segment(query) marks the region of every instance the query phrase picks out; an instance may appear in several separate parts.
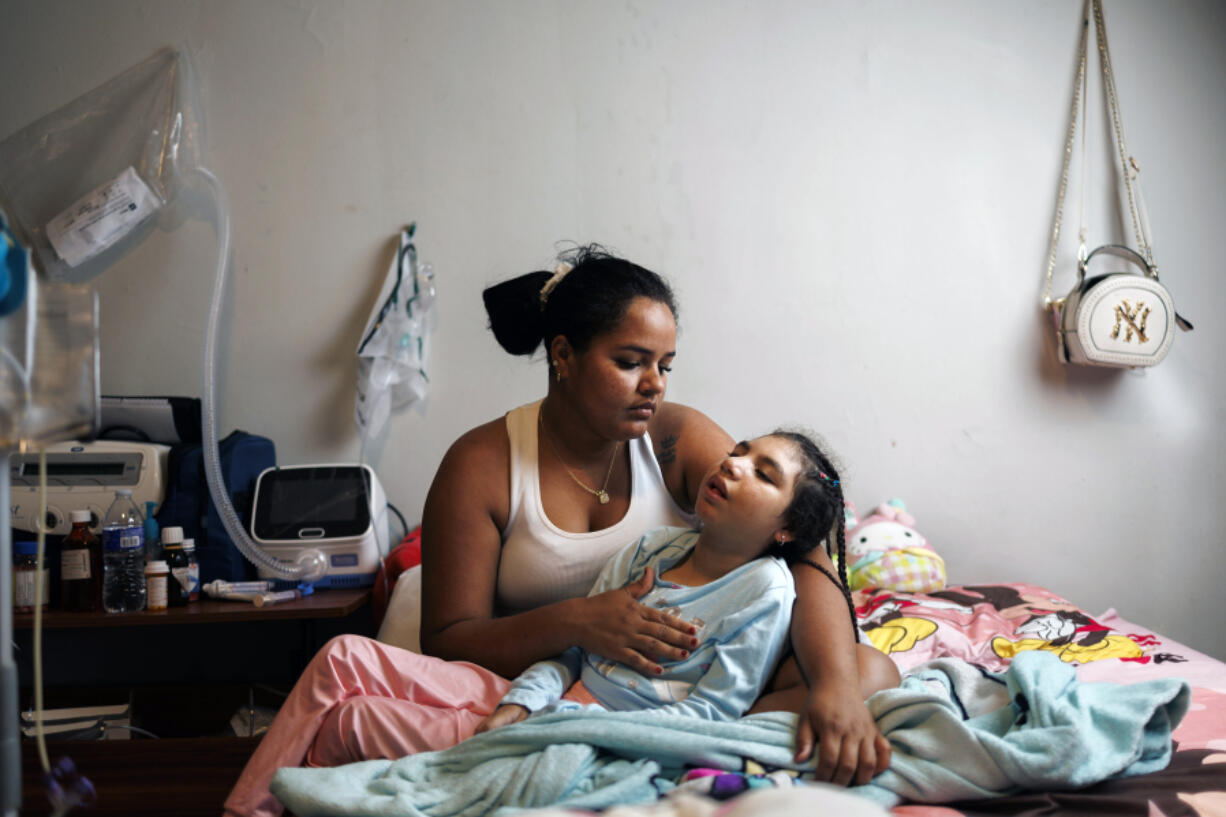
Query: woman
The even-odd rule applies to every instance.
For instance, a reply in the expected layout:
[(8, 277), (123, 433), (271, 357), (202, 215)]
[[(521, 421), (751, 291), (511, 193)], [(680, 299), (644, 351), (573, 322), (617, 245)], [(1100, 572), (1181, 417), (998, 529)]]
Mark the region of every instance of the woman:
[[(530, 665), (576, 645), (651, 675), (698, 642), (691, 624), (636, 602), (652, 586), (651, 572), (626, 588), (584, 597), (610, 555), (652, 527), (689, 524), (704, 472), (732, 449), (733, 439), (700, 412), (663, 401), (668, 371), (675, 355), (676, 309), (671, 291), (659, 275), (593, 248), (583, 248), (550, 272), (531, 273), (492, 287), (483, 294), (492, 330), (507, 352), (529, 355), (544, 342), (550, 375), (547, 397), (463, 434), (445, 455), (429, 492), (423, 515), (422, 645), (429, 658), (357, 637), (335, 638), (313, 658), (225, 804), (233, 814), (275, 814), (280, 811), (266, 786), (274, 770), (281, 765), (325, 765), (444, 748), (469, 735), (492, 712), (513, 678)], [(867, 646), (857, 651), (852, 628), (820, 628), (835, 611), (846, 616), (846, 594), (817, 571), (800, 567), (795, 574), (798, 597), (792, 636), (799, 662), (787, 662), (754, 710), (802, 710), (796, 759), (808, 759), (818, 735), (819, 777), (837, 782), (865, 781), (888, 764), (889, 749), (863, 703), (865, 694), (890, 683), (890, 660)], [(833, 569), (825, 553), (814, 554), (827, 571)]]

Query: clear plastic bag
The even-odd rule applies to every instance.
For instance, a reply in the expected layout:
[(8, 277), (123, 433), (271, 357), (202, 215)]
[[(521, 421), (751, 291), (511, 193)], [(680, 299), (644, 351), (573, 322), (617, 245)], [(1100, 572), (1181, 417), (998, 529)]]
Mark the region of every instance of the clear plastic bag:
[[(38, 277), (28, 254), (24, 268), (7, 270), (21, 289), (20, 305), (0, 317), (0, 451), (20, 450), (43, 442), (90, 436), (95, 430), (99, 414), (98, 353), (98, 301), (93, 287), (87, 284), (47, 284)], [(6, 230), (0, 240), (6, 241), (6, 260), (22, 256), (24, 241)], [(0, 223), (4, 221), (0, 204)]]
[(81, 283), (91, 279), (119, 259), (152, 227), (155, 215), (174, 201), (184, 184), (183, 177), (202, 164), (203, 121), (193, 69), (185, 51), (166, 48), (0, 142), (0, 190), (15, 230), (26, 239), (47, 282)]
[[(202, 168), (203, 124), (193, 70), (185, 52), (165, 49), (0, 142), (0, 208), (6, 220), (5, 241), (29, 251), (22, 269), (8, 268), (9, 278), (21, 287), (6, 297), (0, 325), (0, 449), (15, 450), (50, 441), (93, 436), (99, 416), (98, 299), (90, 281), (135, 246), (185, 187), (185, 177)], [(6, 262), (18, 256), (8, 252)]]
[(357, 396), (355, 406), (355, 422), (363, 440), (371, 439), (381, 431), (394, 409), (402, 409), (425, 398), (429, 381), (426, 373), (429, 345), (429, 332), (433, 329), (435, 296), (434, 275), (431, 265), (418, 262), (413, 239), (415, 224), (401, 231), (398, 253), (390, 266), (374, 310), (369, 319), (358, 348)]

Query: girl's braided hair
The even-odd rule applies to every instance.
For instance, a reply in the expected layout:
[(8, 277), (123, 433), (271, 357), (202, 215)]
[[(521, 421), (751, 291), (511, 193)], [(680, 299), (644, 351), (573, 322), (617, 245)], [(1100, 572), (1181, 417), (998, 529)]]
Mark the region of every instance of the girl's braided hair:
[[(824, 569), (804, 556), (825, 540), (828, 554), (838, 567), (837, 583), (844, 596), (854, 629), (858, 632), (854, 604), (851, 598), (846, 570), (845, 526), (845, 502), (840, 478), (832, 462), (808, 434), (792, 430), (778, 429), (768, 435), (788, 440), (795, 445), (802, 461), (802, 471), (795, 486), (793, 498), (784, 515), (786, 528), (794, 537), (787, 542), (771, 544), (767, 554), (782, 558), (790, 564), (803, 560), (832, 578)], [(833, 530), (838, 556), (832, 549), (831, 535)]]

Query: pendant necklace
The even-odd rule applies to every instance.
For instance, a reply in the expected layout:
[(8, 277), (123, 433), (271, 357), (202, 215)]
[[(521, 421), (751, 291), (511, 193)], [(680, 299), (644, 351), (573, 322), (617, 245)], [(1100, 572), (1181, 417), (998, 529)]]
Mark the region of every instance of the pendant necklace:
[(538, 412), (538, 419), (541, 431), (553, 453), (575, 483), (589, 493), (596, 496), (601, 505), (608, 504), (610, 498), (607, 489), (620, 446), (620, 440), (615, 445), (614, 450), (604, 482), (599, 490), (593, 489), (580, 480), (569, 467), (561, 456), (544, 425), (543, 412)]

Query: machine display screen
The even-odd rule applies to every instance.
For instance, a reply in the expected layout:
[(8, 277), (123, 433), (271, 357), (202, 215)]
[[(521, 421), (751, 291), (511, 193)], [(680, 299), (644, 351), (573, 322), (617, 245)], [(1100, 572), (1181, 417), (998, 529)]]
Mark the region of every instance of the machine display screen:
[(365, 469), (357, 466), (313, 466), (280, 469), (262, 474), (258, 482), (253, 521), (253, 532), (257, 538), (267, 541), (301, 541), (357, 537), (363, 535), (371, 524), (370, 514), (369, 477)]
[[(126, 465), (124, 461), (83, 461), (79, 460), (53, 461), (49, 458), (46, 464), (46, 476), (53, 478), (71, 476), (90, 477), (123, 476)], [(37, 477), (39, 472), (39, 465), (37, 461), (24, 462), (21, 477)]]

